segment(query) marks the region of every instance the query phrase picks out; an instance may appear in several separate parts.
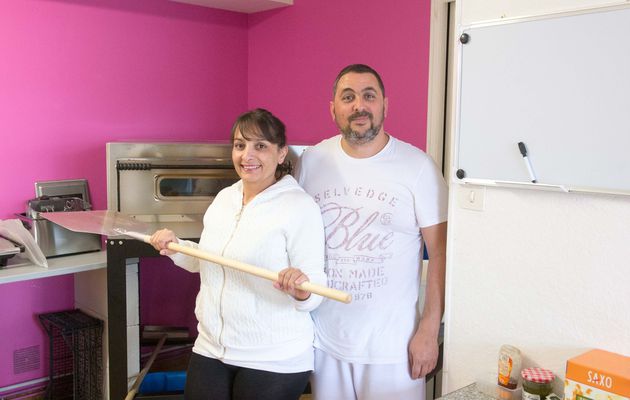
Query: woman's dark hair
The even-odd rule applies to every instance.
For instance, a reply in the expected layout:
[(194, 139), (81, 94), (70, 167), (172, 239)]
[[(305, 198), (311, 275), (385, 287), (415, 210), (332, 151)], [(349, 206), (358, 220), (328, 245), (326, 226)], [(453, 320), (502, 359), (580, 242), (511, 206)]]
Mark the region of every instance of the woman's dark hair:
[[(259, 138), (263, 138), (271, 143), (275, 144), (280, 148), (286, 147), (287, 143), (284, 123), (270, 112), (261, 108), (256, 108), (240, 115), (236, 120), (231, 130), (231, 141), (234, 142), (236, 130), (239, 130), (245, 140), (253, 140)], [(292, 164), (286, 157), (284, 162), (276, 167), (276, 180), (292, 172)]]

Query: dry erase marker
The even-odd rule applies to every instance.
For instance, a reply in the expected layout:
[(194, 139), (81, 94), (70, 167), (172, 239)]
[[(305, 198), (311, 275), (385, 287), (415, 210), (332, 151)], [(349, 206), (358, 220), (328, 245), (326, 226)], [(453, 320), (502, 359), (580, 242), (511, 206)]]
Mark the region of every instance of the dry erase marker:
[(518, 145), (521, 154), (522, 154), (524, 162), (526, 166), (531, 179), (532, 184), (537, 182), (537, 181), (530, 161), (527, 155), (527, 150), (525, 145), (523, 142), (519, 142)]

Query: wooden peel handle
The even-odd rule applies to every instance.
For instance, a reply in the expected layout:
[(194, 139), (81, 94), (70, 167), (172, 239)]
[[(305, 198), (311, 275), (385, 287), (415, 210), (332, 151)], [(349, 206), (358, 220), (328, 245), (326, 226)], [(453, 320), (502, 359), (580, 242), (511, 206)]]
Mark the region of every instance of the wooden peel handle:
[(140, 372), (130, 390), (124, 400), (132, 400), (138, 392), (141, 385), (146, 375), (150, 369), (157, 355), (158, 355), (166, 340), (168, 335), (166, 333), (161, 336), (159, 341), (146, 364)]
[[(168, 249), (175, 251), (194, 257), (222, 265), (263, 278), (267, 279), (274, 282), (278, 280), (278, 273), (239, 261), (226, 258), (221, 256), (208, 253), (201, 250), (185, 246), (172, 242), (167, 245)], [(347, 304), (351, 302), (351, 295), (347, 293), (338, 290), (313, 283), (308, 281), (296, 286), (297, 288), (342, 302)]]
[[(278, 274), (272, 271), (239, 261), (230, 259), (176, 243), (170, 242), (167, 246), (168, 249), (197, 258), (201, 259), (242, 271), (274, 282), (278, 280)], [(351, 295), (345, 292), (313, 283), (307, 281), (295, 287), (347, 304), (351, 302)], [(126, 235), (150, 244), (150, 236), (141, 234), (134, 232), (125, 232)]]

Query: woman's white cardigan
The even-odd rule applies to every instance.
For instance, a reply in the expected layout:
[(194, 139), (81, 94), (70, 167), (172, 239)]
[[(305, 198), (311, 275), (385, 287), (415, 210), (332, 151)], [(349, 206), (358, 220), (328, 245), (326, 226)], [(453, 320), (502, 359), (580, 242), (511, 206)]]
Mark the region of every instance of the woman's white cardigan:
[[(323, 301), (319, 295), (312, 295), (305, 301), (299, 301), (273, 287), (271, 281), (226, 267), (180, 254), (170, 256), (176, 264), (189, 271), (200, 273), (200, 290), (196, 299), (195, 313), (198, 320), (198, 337), (193, 348), (193, 352), (212, 358), (233, 360), (237, 362), (271, 362), (298, 357), (312, 347), (314, 333), (310, 312)], [(287, 175), (252, 199), (246, 206), (242, 205), (242, 180), (222, 190), (216, 197), (204, 215), (204, 228), (198, 245), (194, 242), (179, 240), (182, 244), (277, 272), (289, 266), (300, 268), (313, 283), (326, 284), (324, 269), (324, 232), (320, 209), (291, 176)]]

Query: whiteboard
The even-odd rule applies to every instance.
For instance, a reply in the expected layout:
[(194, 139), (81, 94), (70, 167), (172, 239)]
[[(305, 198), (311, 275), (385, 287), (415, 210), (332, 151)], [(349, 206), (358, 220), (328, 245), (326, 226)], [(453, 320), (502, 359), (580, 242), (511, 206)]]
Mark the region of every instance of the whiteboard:
[(560, 186), (573, 190), (630, 194), (630, 7), (611, 10), (470, 28), (463, 31), (468, 37), (468, 42), (460, 44), (460, 89), (455, 169), (466, 172), (462, 182), (481, 180), (529, 183), (531, 178), (518, 146), (519, 141), (525, 143), (537, 183)]

